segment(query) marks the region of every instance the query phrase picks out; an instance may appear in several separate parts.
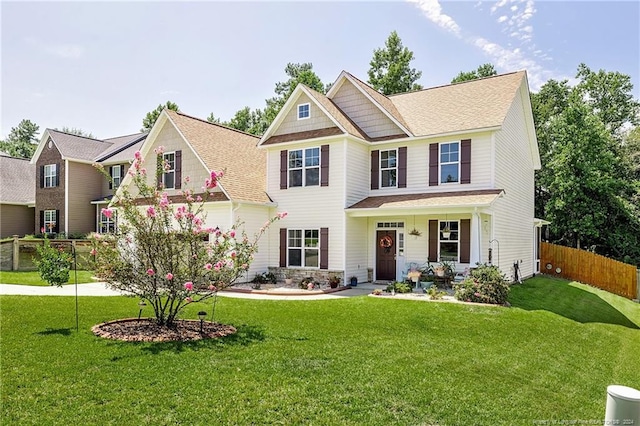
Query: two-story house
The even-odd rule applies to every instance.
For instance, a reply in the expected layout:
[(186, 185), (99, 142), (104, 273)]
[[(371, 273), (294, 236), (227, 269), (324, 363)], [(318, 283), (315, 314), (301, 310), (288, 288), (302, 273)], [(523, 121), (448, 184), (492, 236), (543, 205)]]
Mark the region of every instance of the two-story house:
[(347, 72), (343, 71), (326, 96), (302, 85), (297, 87), (257, 146), (267, 153), (266, 191), (279, 210), (290, 213), (269, 235), (269, 265), (273, 271), (295, 270), (298, 274), (327, 276), (331, 272), (345, 277), (356, 276), (360, 280), (398, 280), (407, 263), (453, 261), (458, 271), (489, 260), (510, 277), (514, 277), (514, 262), (519, 264), (520, 276), (529, 276), (538, 271), (537, 252), (540, 221), (534, 218), (534, 172), (540, 165), (526, 73), (518, 72), (386, 97)]
[(46, 128), (30, 163), (35, 166), (35, 194), (35, 227), (32, 221), (33, 232), (38, 233), (44, 228), (47, 233), (64, 233), (68, 236), (84, 234), (113, 228), (113, 220), (101, 214), (101, 208), (107, 205), (114, 189), (108, 180), (93, 166), (97, 163), (102, 164), (111, 174), (117, 185), (124, 176), (136, 150), (141, 146), (147, 134), (141, 133), (100, 140), (76, 135)]

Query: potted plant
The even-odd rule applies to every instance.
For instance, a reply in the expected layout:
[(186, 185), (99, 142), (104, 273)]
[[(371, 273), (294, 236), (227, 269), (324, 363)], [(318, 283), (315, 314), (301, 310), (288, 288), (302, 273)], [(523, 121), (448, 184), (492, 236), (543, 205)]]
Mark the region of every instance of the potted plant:
[(442, 232), (442, 236), (444, 239), (448, 239), (449, 238), (451, 233), (450, 228), (448, 222), (443, 229)]
[(351, 276), (350, 279), (350, 284), (352, 287), (357, 286), (358, 282), (358, 278), (355, 276)]
[(333, 275), (331, 275), (328, 281), (331, 288), (337, 288), (341, 280), (340, 277)]
[(315, 281), (313, 277), (308, 276), (308, 277), (303, 278), (298, 286), (302, 289), (313, 290), (315, 287)]
[(291, 271), (287, 270), (284, 274), (285, 278), (285, 284), (287, 285), (291, 285), (292, 283), (292, 275), (293, 275)]
[(409, 231), (408, 235), (412, 236), (416, 238), (421, 236), (422, 234), (422, 232), (421, 232), (414, 227), (413, 229)]

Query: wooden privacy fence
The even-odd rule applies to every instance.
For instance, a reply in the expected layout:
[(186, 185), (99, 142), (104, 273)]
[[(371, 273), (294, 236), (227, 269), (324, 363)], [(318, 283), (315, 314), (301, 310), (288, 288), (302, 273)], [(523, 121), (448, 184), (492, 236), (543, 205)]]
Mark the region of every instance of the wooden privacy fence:
[[(5, 240), (0, 242), (0, 270), (7, 271), (25, 271), (36, 270), (37, 268), (34, 262), (34, 258), (39, 258), (36, 247), (43, 245), (44, 239), (22, 239), (15, 237), (10, 240)], [(78, 269), (92, 269), (90, 252), (92, 247), (90, 240), (72, 240), (50, 239), (51, 246), (63, 248), (67, 252), (71, 254), (74, 246), (77, 256), (76, 255)]]
[(630, 299), (636, 299), (638, 286), (638, 274), (635, 266), (627, 264), (587, 251), (541, 242), (541, 271), (545, 273), (576, 281), (579, 281)]

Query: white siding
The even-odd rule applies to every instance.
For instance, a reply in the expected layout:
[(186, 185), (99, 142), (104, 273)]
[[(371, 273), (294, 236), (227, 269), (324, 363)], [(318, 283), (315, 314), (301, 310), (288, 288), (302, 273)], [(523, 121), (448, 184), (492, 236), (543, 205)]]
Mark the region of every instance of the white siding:
[(367, 281), (367, 268), (370, 267), (367, 256), (369, 246), (368, 231), (368, 222), (367, 218), (354, 218), (346, 217), (345, 222), (346, 226), (345, 237), (345, 280), (347, 283), (351, 276), (357, 276), (359, 284)]
[(495, 178), (497, 187), (505, 189), (505, 196), (497, 200), (494, 206), (494, 232), (493, 237), (499, 241), (500, 268), (509, 278), (513, 277), (513, 262), (523, 260), (520, 268), (522, 276), (529, 276), (533, 274), (534, 198), (534, 167), (530, 152), (521, 91), (510, 108), (501, 131), (497, 132), (495, 137), (496, 151), (496, 167)]
[[(277, 135), (288, 134), (307, 131), (336, 127), (336, 124), (329, 118), (319, 108), (306, 94), (302, 93), (273, 134), (274, 136)], [(298, 105), (308, 103), (310, 104), (310, 117), (305, 119), (298, 120)]]
[(370, 152), (369, 147), (363, 144), (354, 142), (347, 142), (345, 156), (347, 166), (345, 170), (344, 177), (346, 188), (345, 194), (346, 198), (345, 203), (346, 208), (365, 198), (369, 195), (370, 185)]
[(382, 137), (386, 136), (404, 134), (402, 130), (358, 89), (346, 79), (332, 99), (335, 104), (371, 138)]
[[(329, 143), (329, 187), (316, 186), (288, 188), (284, 190), (280, 190), (280, 149), (269, 149), (268, 154), (268, 194), (278, 203), (277, 210), (281, 212), (287, 211), (288, 216), (282, 220), (275, 223), (269, 237), (270, 255), (269, 266), (275, 266), (279, 265), (279, 228), (314, 229), (325, 227), (329, 228), (329, 270), (344, 270), (344, 190), (345, 186), (344, 177), (344, 140)], [(301, 143), (293, 145), (288, 145), (286, 149), (301, 149), (320, 146), (320, 144)]]
[[(260, 205), (240, 204), (233, 209), (233, 213), (230, 212), (229, 218), (233, 214), (232, 220), (234, 224), (238, 220), (242, 223), (241, 227), (246, 233), (251, 242), (254, 237), (264, 225), (269, 220), (271, 216), (269, 207)], [(256, 274), (266, 272), (269, 265), (269, 253), (273, 250), (277, 251), (277, 247), (271, 249), (269, 235), (265, 234), (260, 239), (258, 245), (258, 252), (255, 254), (254, 259), (246, 276), (246, 281), (250, 281)], [(276, 227), (279, 222), (275, 222), (273, 226)], [(273, 229), (266, 232), (273, 232)]]

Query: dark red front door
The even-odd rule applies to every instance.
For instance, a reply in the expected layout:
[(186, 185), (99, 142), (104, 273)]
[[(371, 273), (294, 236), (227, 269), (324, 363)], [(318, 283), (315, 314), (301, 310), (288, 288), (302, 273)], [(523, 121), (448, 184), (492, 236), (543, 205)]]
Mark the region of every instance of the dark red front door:
[(396, 251), (396, 231), (377, 231), (376, 246), (376, 280), (396, 280), (396, 261), (395, 257)]

